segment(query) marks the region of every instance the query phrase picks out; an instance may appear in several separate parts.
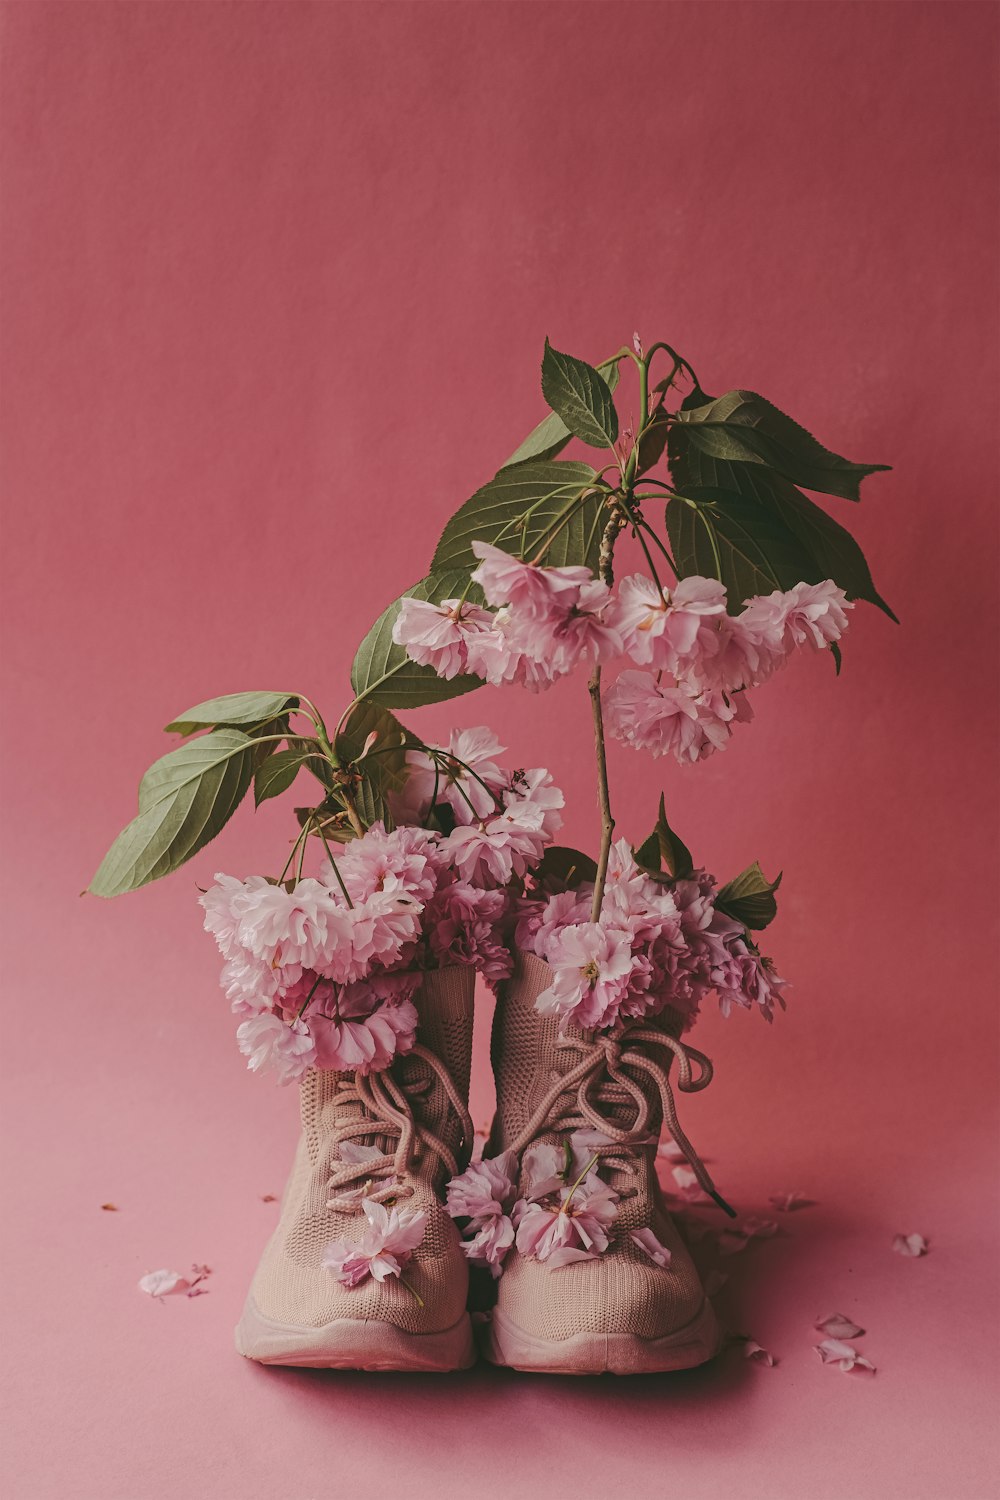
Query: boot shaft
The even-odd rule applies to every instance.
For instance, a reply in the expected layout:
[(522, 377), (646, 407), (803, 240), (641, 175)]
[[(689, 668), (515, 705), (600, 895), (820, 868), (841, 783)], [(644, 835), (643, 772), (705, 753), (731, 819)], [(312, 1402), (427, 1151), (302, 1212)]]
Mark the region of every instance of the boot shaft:
[[(474, 971), (467, 967), (456, 966), (426, 972), (413, 1001), (420, 1019), (416, 1039), (442, 1062), (464, 1104), (468, 1102), (473, 1034)], [(353, 1076), (335, 1070), (313, 1070), (308, 1073), (300, 1086), (300, 1114), (306, 1151), (313, 1166), (326, 1156), (337, 1125), (365, 1114), (357, 1100), (344, 1099), (339, 1085)], [(453, 1111), (446, 1092), (433, 1069), (421, 1057), (407, 1056), (395, 1059), (390, 1072), (403, 1083), (420, 1120), (457, 1155), (472, 1146), (461, 1139), (461, 1126)], [(387, 1146), (388, 1142), (373, 1135), (370, 1143)]]

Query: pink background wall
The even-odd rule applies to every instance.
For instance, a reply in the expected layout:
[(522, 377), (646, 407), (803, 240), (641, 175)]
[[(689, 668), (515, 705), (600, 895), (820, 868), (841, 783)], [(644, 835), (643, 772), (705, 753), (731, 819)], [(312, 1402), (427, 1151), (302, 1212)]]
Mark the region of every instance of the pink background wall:
[[(620, 1452), (636, 1494), (981, 1499), (997, 1479), (987, 1391), (995, 1368), (995, 861), (994, 559), (996, 8), (982, 4), (27, 4), (7, 5), (3, 15), (4, 722), (6, 1163), (5, 1366), (16, 1408), (5, 1456), (10, 1500), (324, 1496), (367, 1478), (374, 1493), (453, 1494), (607, 1494)], [(818, 1200), (740, 1264), (728, 1312), (782, 1359), (771, 1371), (741, 1361), (640, 1387), (498, 1376), (485, 1370), (452, 1382), (260, 1372), (230, 1353), (230, 1328), (272, 1218), (295, 1136), (294, 1098), (245, 1074), (193, 899), (214, 870), (271, 868), (287, 810), (241, 811), (223, 844), (170, 881), (110, 904), (77, 897), (112, 836), (132, 815), (138, 775), (167, 746), (159, 726), (197, 699), (250, 686), (301, 689), (338, 711), (355, 643), (383, 604), (423, 572), (439, 527), (543, 414), (536, 382), (542, 340), (598, 360), (638, 330), (679, 345), (713, 391), (743, 384), (762, 391), (852, 458), (893, 463), (848, 515), (903, 626), (859, 608), (839, 683), (825, 662), (805, 659), (757, 697), (758, 720), (724, 755), (690, 772), (612, 754), (621, 828), (643, 836), (663, 785), (677, 825), (708, 865), (728, 875), (754, 858), (787, 873), (770, 945), (795, 985), (792, 1007), (772, 1030), (743, 1015), (701, 1027), (718, 1080), (684, 1115), (726, 1194), (750, 1212), (789, 1187)], [(427, 736), (455, 722), (501, 725), (514, 760), (550, 764), (570, 797), (569, 841), (595, 838), (585, 694), (578, 680), (540, 699), (483, 692), (414, 721)], [(868, 1327), (875, 1382), (821, 1368), (810, 1347), (812, 1317), (837, 1307)], [(208, 1298), (155, 1305), (134, 1291), (140, 1273), (197, 1259), (216, 1267)], [(912, 1263), (890, 1253), (895, 1231), (929, 1235), (932, 1255)], [(489, 1071), (480, 1034), (475, 1113), (489, 1111)]]

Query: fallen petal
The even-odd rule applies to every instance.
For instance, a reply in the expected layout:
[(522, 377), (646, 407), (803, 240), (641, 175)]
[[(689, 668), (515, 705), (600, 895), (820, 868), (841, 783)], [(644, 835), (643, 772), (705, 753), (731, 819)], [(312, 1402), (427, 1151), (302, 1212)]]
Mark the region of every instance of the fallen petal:
[(912, 1233), (908, 1235), (897, 1234), (893, 1241), (893, 1251), (905, 1257), (918, 1258), (928, 1253), (929, 1247), (928, 1241), (919, 1233)]
[(109, 1202), (101, 1205), (102, 1211), (114, 1212), (118, 1211), (117, 1205)]
[(187, 1293), (191, 1285), (190, 1281), (178, 1273), (162, 1269), (147, 1274), (140, 1279), (138, 1288), (150, 1296), (161, 1298), (168, 1295)]
[(696, 1175), (690, 1167), (682, 1165), (673, 1168), (671, 1174), (678, 1188), (683, 1192), (688, 1192), (698, 1186)]
[(749, 1217), (742, 1220), (738, 1227), (738, 1232), (746, 1238), (769, 1238), (779, 1234), (779, 1224), (775, 1221), (753, 1217)]
[(815, 1329), (824, 1333), (833, 1339), (840, 1340), (851, 1339), (863, 1335), (866, 1331), (841, 1313), (833, 1313), (822, 1319), (818, 1319), (814, 1325)]
[(641, 1228), (630, 1232), (630, 1237), (634, 1244), (646, 1254), (658, 1266), (665, 1268), (669, 1266), (672, 1258), (672, 1253), (657, 1237), (650, 1228)]
[(745, 1347), (745, 1357), (765, 1366), (773, 1367), (777, 1361), (773, 1355), (753, 1340), (747, 1340)]
[(849, 1373), (858, 1367), (875, 1374), (875, 1366), (850, 1344), (837, 1339), (828, 1339), (814, 1346), (824, 1364), (836, 1364), (842, 1372)]
[(796, 1189), (788, 1193), (769, 1196), (769, 1202), (774, 1208), (782, 1212), (790, 1212), (815, 1205), (814, 1200), (810, 1200), (806, 1195)]
[(265, 1203), (269, 1203), (277, 1201), (276, 1195), (270, 1194), (261, 1195), (261, 1201)]

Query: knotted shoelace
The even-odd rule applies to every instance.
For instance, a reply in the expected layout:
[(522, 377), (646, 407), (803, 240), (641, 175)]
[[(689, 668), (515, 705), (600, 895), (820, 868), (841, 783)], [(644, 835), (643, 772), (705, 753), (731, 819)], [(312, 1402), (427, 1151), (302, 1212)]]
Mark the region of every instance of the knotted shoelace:
[[(679, 1124), (672, 1086), (668, 1078), (669, 1057), (665, 1068), (648, 1050), (659, 1047), (676, 1057), (678, 1068), (677, 1088), (684, 1093), (700, 1092), (712, 1081), (713, 1065), (704, 1054), (667, 1033), (641, 1024), (595, 1038), (560, 1037), (556, 1047), (579, 1052), (579, 1060), (554, 1082), (525, 1127), (509, 1147), (519, 1155), (540, 1135), (589, 1127), (608, 1138), (608, 1145), (594, 1145), (594, 1152), (616, 1168), (634, 1167), (623, 1154), (640, 1146), (655, 1144), (656, 1136), (650, 1132), (651, 1083), (659, 1097), (664, 1122), (703, 1190), (732, 1218), (737, 1213), (718, 1193), (708, 1172)], [(628, 1127), (606, 1111), (623, 1105), (635, 1109)]]
[(332, 1193), (326, 1207), (348, 1213), (360, 1211), (362, 1197), (379, 1203), (411, 1195), (414, 1189), (403, 1181), (414, 1159), (429, 1151), (439, 1159), (449, 1177), (459, 1172), (458, 1157), (419, 1116), (419, 1102), (438, 1079), (460, 1124), (464, 1150), (471, 1150), (474, 1130), (471, 1118), (443, 1063), (432, 1051), (417, 1043), (406, 1056), (422, 1059), (433, 1076), (401, 1081), (389, 1070), (364, 1075), (354, 1074), (340, 1080), (334, 1104), (359, 1103), (363, 1110), (361, 1115), (338, 1123), (334, 1132), (335, 1148), (346, 1141), (361, 1141), (374, 1136), (396, 1140), (395, 1148), (376, 1158), (355, 1163), (336, 1162), (328, 1184)]

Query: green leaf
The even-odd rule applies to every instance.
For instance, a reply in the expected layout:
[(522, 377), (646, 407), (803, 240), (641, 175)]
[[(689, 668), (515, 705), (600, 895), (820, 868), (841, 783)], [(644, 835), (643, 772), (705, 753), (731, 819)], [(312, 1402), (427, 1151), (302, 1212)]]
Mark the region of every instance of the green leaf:
[(254, 797), (256, 806), (283, 793), (292, 786), (310, 751), (299, 748), (290, 748), (276, 752), (262, 762), (254, 773)]
[[(567, 446), (573, 435), (560, 416), (553, 412), (538, 424), (501, 468), (506, 468), (526, 461), (554, 458)], [(617, 388), (620, 375), (619, 362), (627, 353), (623, 350), (611, 360), (603, 362), (596, 367), (611, 392)]]
[(655, 466), (662, 456), (666, 446), (671, 427), (665, 408), (661, 406), (654, 411), (650, 421), (640, 437), (636, 473), (637, 480)]
[[(407, 776), (405, 759), (407, 735), (403, 725), (387, 710), (369, 698), (353, 706), (337, 739), (335, 748), (342, 761), (356, 765), (356, 769), (362, 780), (355, 793), (355, 800), (365, 825), (381, 820), (388, 828), (392, 827), (388, 797), (402, 792)], [(372, 734), (377, 737), (366, 754), (366, 746)]]
[(349, 843), (357, 836), (342, 805), (327, 801), (311, 808), (298, 807), (294, 809), (300, 828), (304, 828), (308, 821), (310, 835), (323, 838), (330, 843)]
[[(710, 493), (739, 495), (770, 513), (771, 523), (762, 522), (762, 538), (780, 539), (771, 566), (784, 574), (781, 564), (782, 555), (805, 570), (792, 582), (818, 582), (831, 577), (851, 598), (873, 603), (895, 621), (896, 615), (877, 591), (862, 550), (850, 533), (785, 479), (762, 466), (717, 459), (700, 451), (691, 443), (687, 429), (673, 428), (670, 441), (670, 466), (675, 486), (684, 493)], [(752, 521), (757, 512), (752, 510), (743, 513)]]
[(550, 846), (545, 852), (535, 872), (535, 880), (539, 883), (547, 879), (554, 880), (574, 888), (583, 883), (595, 881), (597, 876), (597, 864), (591, 857), (573, 848), (560, 846)]
[(777, 907), (774, 894), (781, 882), (781, 872), (772, 883), (764, 875), (758, 863), (754, 863), (720, 889), (716, 896), (715, 906), (750, 929), (761, 930), (767, 927), (777, 914)]
[(824, 448), (809, 432), (754, 392), (736, 390), (700, 406), (682, 407), (676, 415), (679, 423), (685, 424), (693, 443), (704, 453), (719, 459), (767, 466), (797, 485), (856, 501), (860, 499), (860, 482), (865, 476), (890, 466), (853, 463)]
[(149, 768), (139, 786), (139, 814), (119, 835), (104, 858), (89, 887), (94, 894), (109, 897), (136, 889), (173, 871), (213, 839), (229, 819), (249, 787), (252, 774), (253, 741), (238, 731), (226, 728), (206, 734), (168, 753)]
[[(430, 668), (418, 665), (409, 658), (404, 649), (392, 641), (392, 630), (403, 598), (412, 597), (439, 602), (445, 598), (460, 597), (469, 582), (468, 569), (437, 571), (419, 582), (390, 604), (371, 628), (358, 648), (352, 668), (351, 681), (355, 694), (383, 707), (413, 707), (448, 700), (483, 686), (482, 678), (465, 674), (447, 681), (441, 678)], [(482, 598), (475, 590), (470, 592), (469, 598)]]
[(686, 491), (696, 508), (680, 499), (670, 500), (666, 513), (667, 528), (680, 576), (695, 574), (720, 578), (727, 588), (729, 612), (738, 613), (744, 600), (754, 595), (789, 589), (813, 570), (812, 559), (786, 526), (772, 513), (745, 496), (712, 489), (699, 490), (692, 487)]
[(485, 541), (519, 557), (531, 558), (549, 534), (554, 536), (543, 561), (552, 566), (585, 564), (597, 571), (605, 513), (602, 495), (596, 491), (581, 501), (581, 496), (594, 485), (596, 473), (587, 463), (539, 461), (503, 469), (460, 508), (445, 526), (431, 565), (435, 573), (450, 569), (473, 570), (479, 563), (471, 549), (472, 540)]
[(651, 835), (634, 851), (637, 863), (651, 873), (658, 874), (665, 869), (672, 878), (686, 879), (693, 872), (694, 864), (690, 851), (679, 837), (671, 828), (666, 817), (664, 796), (661, 792), (657, 822)]
[(610, 388), (602, 375), (586, 362), (555, 350), (546, 338), (541, 373), (542, 393), (547, 403), (572, 434), (595, 448), (613, 448), (618, 436), (618, 420)]
[(226, 695), (200, 703), (166, 726), (165, 732), (187, 736), (199, 730), (219, 726), (245, 726), (259, 723), (281, 715), (287, 710), (297, 707), (299, 700), (297, 694), (266, 692), (245, 692)]

